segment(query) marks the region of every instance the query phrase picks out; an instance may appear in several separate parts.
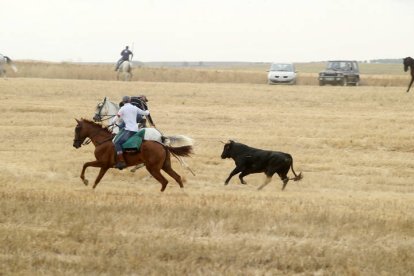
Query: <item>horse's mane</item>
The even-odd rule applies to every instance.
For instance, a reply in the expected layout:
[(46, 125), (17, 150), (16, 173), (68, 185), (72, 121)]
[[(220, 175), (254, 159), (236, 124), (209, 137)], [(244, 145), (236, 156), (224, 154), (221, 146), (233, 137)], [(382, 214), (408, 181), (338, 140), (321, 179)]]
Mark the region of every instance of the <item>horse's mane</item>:
[(112, 131), (110, 130), (109, 130), (108, 126), (103, 125), (99, 123), (97, 123), (93, 121), (86, 119), (82, 118), (81, 120), (86, 123), (91, 124), (97, 127), (99, 127), (104, 130), (108, 132), (108, 133), (112, 135)]

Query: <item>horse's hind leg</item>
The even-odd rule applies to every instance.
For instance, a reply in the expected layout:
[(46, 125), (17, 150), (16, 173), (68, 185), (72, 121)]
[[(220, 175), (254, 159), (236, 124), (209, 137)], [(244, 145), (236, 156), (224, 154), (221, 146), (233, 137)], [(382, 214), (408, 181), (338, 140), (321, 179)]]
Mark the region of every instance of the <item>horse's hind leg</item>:
[(161, 191), (162, 192), (164, 191), (168, 183), (168, 180), (161, 174), (159, 169), (157, 168), (150, 168), (147, 164), (146, 167), (147, 169), (153, 177), (159, 182), (160, 182), (162, 186)]
[(162, 169), (169, 175), (179, 184), (180, 188), (182, 188), (184, 187), (183, 184), (181, 177), (178, 173), (173, 170), (170, 164), (169, 165), (165, 164)]

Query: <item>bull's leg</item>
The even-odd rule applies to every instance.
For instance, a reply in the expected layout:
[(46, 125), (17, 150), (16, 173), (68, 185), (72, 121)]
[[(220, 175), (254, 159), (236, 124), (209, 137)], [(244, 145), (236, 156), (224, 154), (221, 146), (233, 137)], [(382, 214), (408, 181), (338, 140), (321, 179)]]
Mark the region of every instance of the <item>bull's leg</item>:
[(271, 182), (272, 176), (266, 176), (266, 178), (264, 182), (258, 189), (259, 190), (263, 189), (265, 186)]
[(283, 181), (282, 192), (284, 190), (286, 186), (289, 181), (289, 179), (290, 178), (286, 177), (281, 180)]
[(242, 171), (241, 170), (239, 167), (237, 167), (230, 173), (229, 177), (225, 180), (225, 185), (228, 185), (229, 182), (232, 177)]
[(93, 186), (93, 189), (95, 189), (97, 185), (105, 174), (109, 168), (107, 167), (102, 167), (100, 170), (98, 175)]
[(247, 184), (246, 180), (245, 182), (243, 178), (243, 177), (249, 174), (247, 171), (243, 171), (239, 176), (239, 178), (241, 182), (241, 184)]
[(86, 168), (90, 166), (95, 167), (102, 167), (102, 163), (100, 161), (96, 160), (95, 161), (87, 162), (83, 165), (83, 169), (82, 169), (80, 177), (85, 185), (87, 186), (88, 185), (88, 181), (89, 180), (85, 179), (85, 174)]

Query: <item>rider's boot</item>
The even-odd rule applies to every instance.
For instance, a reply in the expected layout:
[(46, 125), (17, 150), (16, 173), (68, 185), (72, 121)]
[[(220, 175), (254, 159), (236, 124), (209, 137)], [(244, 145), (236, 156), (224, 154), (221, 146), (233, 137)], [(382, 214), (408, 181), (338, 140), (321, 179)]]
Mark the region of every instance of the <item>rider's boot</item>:
[(115, 168), (117, 168), (121, 170), (125, 168), (126, 168), (126, 164), (122, 153), (120, 154), (118, 154), (117, 157), (118, 162), (116, 163)]

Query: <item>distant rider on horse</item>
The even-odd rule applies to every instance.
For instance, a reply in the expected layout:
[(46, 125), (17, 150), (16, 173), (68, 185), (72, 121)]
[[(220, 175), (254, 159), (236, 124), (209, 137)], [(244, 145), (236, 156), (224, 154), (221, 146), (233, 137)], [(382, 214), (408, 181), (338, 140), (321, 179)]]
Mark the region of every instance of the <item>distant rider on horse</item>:
[(144, 111), (137, 107), (131, 104), (131, 98), (128, 96), (123, 96), (122, 102), (125, 104), (118, 110), (117, 117), (121, 118), (125, 124), (125, 128), (118, 138), (114, 142), (117, 155), (117, 163), (114, 167), (121, 170), (126, 167), (126, 164), (123, 155), (122, 144), (128, 140), (132, 136), (138, 132), (138, 126), (136, 120), (138, 115), (142, 115), (146, 116), (150, 114), (149, 110)]
[(118, 61), (116, 65), (115, 71), (117, 71), (122, 63), (125, 61), (130, 61), (129, 57), (130, 55), (132, 60), (133, 54), (129, 49), (129, 46), (126, 46), (124, 50), (120, 53), (121, 57)]

